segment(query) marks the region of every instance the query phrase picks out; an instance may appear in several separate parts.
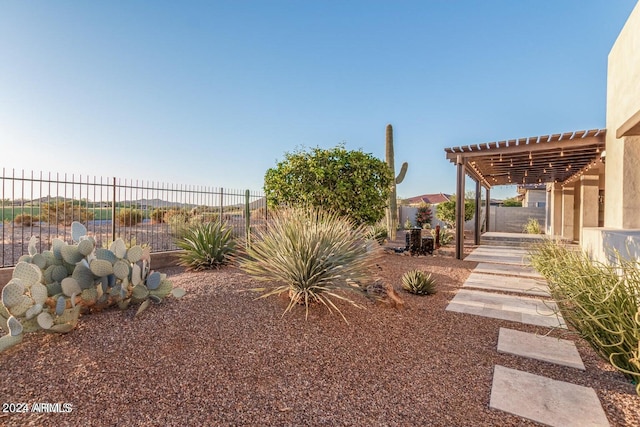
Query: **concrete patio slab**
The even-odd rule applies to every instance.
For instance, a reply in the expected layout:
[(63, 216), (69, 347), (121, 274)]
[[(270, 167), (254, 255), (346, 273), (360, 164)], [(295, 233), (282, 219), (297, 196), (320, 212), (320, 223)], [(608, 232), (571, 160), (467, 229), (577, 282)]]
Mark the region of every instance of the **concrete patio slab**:
[(490, 402), (490, 407), (547, 425), (561, 427), (610, 426), (595, 391), (591, 388), (576, 385), (496, 365), (494, 369), (494, 374)]
[(498, 294), (472, 290), (460, 289), (445, 310), (488, 317), (547, 327), (556, 327), (567, 328), (560, 314), (556, 313), (557, 305), (552, 301), (526, 297)]
[(497, 348), (498, 352), (507, 353), (570, 367), (582, 370), (586, 369), (576, 347), (572, 341), (528, 333), (505, 328), (500, 328)]
[(532, 295), (550, 296), (548, 287), (545, 281), (521, 277), (485, 274), (475, 272), (475, 268), (463, 285), (463, 287), (470, 287), (482, 289), (494, 290)]
[(486, 274), (503, 275), (522, 277), (526, 277), (542, 279), (543, 277), (534, 268), (521, 265), (503, 264), (488, 263), (482, 262), (475, 267), (474, 272)]

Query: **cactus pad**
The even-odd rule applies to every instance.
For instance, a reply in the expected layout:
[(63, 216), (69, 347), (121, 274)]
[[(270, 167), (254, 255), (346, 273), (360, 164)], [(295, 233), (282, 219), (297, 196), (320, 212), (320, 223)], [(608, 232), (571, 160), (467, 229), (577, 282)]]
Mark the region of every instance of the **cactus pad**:
[(32, 257), (29, 255), (25, 255), (27, 254), (23, 255), (18, 258), (18, 262), (32, 263)]
[(63, 314), (57, 317), (54, 321), (55, 324), (62, 324), (67, 323), (76, 326), (81, 307), (79, 305), (74, 308), (64, 310)]
[(113, 266), (113, 271), (116, 277), (121, 280), (128, 276), (130, 271), (130, 264), (123, 260), (118, 260)]
[(45, 256), (41, 254), (36, 254), (32, 256), (32, 258), (31, 262), (39, 268), (41, 269), (45, 269), (47, 265), (47, 260)]
[(136, 317), (139, 315), (148, 308), (150, 304), (150, 300), (147, 299), (140, 305), (135, 315)]
[(139, 284), (139, 285), (134, 286), (132, 290), (132, 297), (137, 300), (144, 300), (148, 297), (149, 293), (149, 290), (144, 286)]
[(85, 257), (78, 249), (78, 245), (63, 245), (60, 250), (64, 261), (70, 264), (75, 264), (81, 261)]
[(19, 278), (23, 283), (25, 287), (29, 288), (35, 283), (40, 282), (42, 278), (42, 274), (40, 269), (35, 265), (23, 262), (19, 262), (15, 267), (12, 276), (14, 278)]
[(47, 312), (41, 312), (37, 317), (37, 322), (40, 327), (45, 330), (50, 329), (53, 324), (53, 319), (51, 315)]
[(61, 296), (57, 299), (55, 312), (59, 317), (63, 313), (66, 308), (66, 299), (62, 296)]
[(31, 286), (30, 293), (32, 298), (36, 304), (44, 305), (45, 302), (48, 296), (48, 292), (46, 286), (39, 283), (37, 283)]
[(26, 311), (25, 316), (26, 320), (28, 320), (32, 319), (42, 312), (43, 306), (40, 304), (36, 304), (32, 306)]
[(186, 291), (182, 288), (173, 288), (171, 292), (174, 297), (180, 299), (178, 298), (182, 298), (186, 293)]
[(60, 282), (54, 282), (46, 285), (48, 293), (49, 296), (53, 296), (62, 293), (62, 288)]
[(131, 247), (127, 252), (126, 256), (129, 261), (133, 263), (135, 263), (140, 260), (142, 259), (143, 251), (142, 247), (138, 245)]
[(51, 249), (56, 259), (61, 260), (62, 260), (62, 254), (61, 250), (63, 246), (66, 246), (66, 242), (58, 238), (54, 238), (52, 241), (52, 247)]
[(96, 259), (91, 262), (90, 267), (91, 271), (95, 276), (102, 277), (107, 276), (113, 273), (113, 267), (112, 263), (106, 260)]
[(123, 239), (119, 238), (118, 237), (110, 246), (110, 251), (114, 253), (116, 257), (121, 259), (125, 257), (127, 251), (126, 246), (126, 245)]
[(60, 282), (65, 278), (68, 276), (68, 272), (65, 266), (63, 265), (54, 265), (56, 266), (52, 266), (51, 275), (51, 277), (52, 281), (56, 282)]
[(41, 329), (42, 329), (37, 322), (37, 317), (35, 317), (30, 319), (26, 319), (21, 322), (23, 327), (23, 334), (28, 333), (35, 332)]
[(139, 265), (138, 264), (134, 264), (132, 268), (131, 279), (131, 283), (135, 286), (141, 283), (142, 281), (141, 269)]
[(83, 256), (87, 256), (91, 254), (93, 251), (95, 246), (94, 245), (94, 241), (91, 239), (84, 239), (78, 243), (78, 250)]
[(33, 256), (38, 253), (37, 248), (37, 240), (36, 236), (32, 236), (29, 241), (28, 246), (28, 254), (31, 256)]
[(149, 300), (153, 301), (153, 302), (158, 304), (162, 302), (162, 300), (159, 296), (151, 294), (149, 296)]
[(23, 335), (14, 336), (10, 335), (6, 335), (0, 338), (0, 353), (21, 342), (23, 337)]
[(30, 297), (26, 295), (22, 295), (20, 298), (20, 302), (9, 308), (10, 313), (16, 317), (23, 316), (29, 308), (34, 305), (33, 301)]
[(173, 286), (171, 282), (167, 280), (163, 280), (157, 288), (157, 289), (150, 291), (150, 295), (155, 295), (161, 298), (165, 298), (166, 297), (171, 293)]
[(66, 323), (62, 323), (64, 324), (55, 324), (48, 330), (50, 331), (64, 334), (65, 333), (71, 332), (74, 328), (76, 326)]
[(25, 290), (25, 287), (20, 279), (13, 278), (10, 282), (6, 284), (2, 290), (2, 302), (8, 309), (20, 303)]
[(11, 316), (7, 321), (7, 325), (11, 336), (16, 336), (21, 335), (23, 331), (23, 327), (19, 320), (17, 319), (13, 316)]
[(161, 274), (158, 272), (152, 272), (147, 278), (146, 282), (146, 286), (151, 290), (156, 290), (160, 285), (162, 278), (161, 279)]
[(113, 264), (117, 261), (117, 258), (115, 254), (111, 251), (107, 249), (101, 248), (100, 248), (96, 250), (96, 258), (102, 260), (106, 260)]
[(53, 252), (49, 250), (50, 251), (45, 251), (41, 254), (46, 258), (47, 262), (47, 267), (52, 265), (56, 265), (60, 262), (55, 256)]
[(96, 288), (90, 288), (82, 291), (80, 295), (83, 301), (90, 304), (94, 304), (97, 300), (99, 296), (98, 292)]
[(143, 249), (142, 260), (145, 261), (150, 261), (150, 255), (151, 251), (149, 246), (147, 246)]
[(61, 283), (62, 292), (67, 296), (70, 297), (74, 294), (78, 294), (82, 292), (82, 290), (78, 282), (75, 278), (69, 277), (64, 279)]
[(72, 274), (71, 278), (72, 277), (77, 281), (81, 289), (86, 289), (92, 287), (94, 284), (94, 278), (93, 274), (89, 268), (82, 264), (78, 264)]
[(87, 230), (85, 226), (79, 222), (75, 221), (73, 221), (71, 225), (71, 230), (72, 238), (74, 242), (80, 242), (80, 239), (87, 234)]

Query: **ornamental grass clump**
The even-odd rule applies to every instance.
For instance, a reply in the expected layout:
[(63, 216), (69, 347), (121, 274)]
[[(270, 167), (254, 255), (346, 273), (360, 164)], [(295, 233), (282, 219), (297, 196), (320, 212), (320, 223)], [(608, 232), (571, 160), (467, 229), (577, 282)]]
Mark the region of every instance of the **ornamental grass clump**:
[(436, 281), (430, 274), (426, 274), (420, 270), (412, 270), (405, 273), (402, 277), (402, 288), (408, 292), (418, 295), (428, 295), (436, 293)]
[(351, 220), (334, 213), (315, 208), (288, 208), (275, 213), (266, 229), (257, 231), (240, 264), (243, 269), (258, 280), (270, 283), (269, 287), (254, 289), (262, 294), (259, 298), (288, 293), (289, 303), (283, 315), (299, 304), (304, 305), (308, 317), (309, 306), (315, 303), (323, 304), (331, 313), (334, 309), (347, 321), (345, 317), (335, 304), (333, 300), (342, 300), (359, 307), (353, 300), (338, 291), (355, 291), (361, 293), (364, 288), (358, 285), (368, 277), (369, 272), (375, 267), (375, 262), (381, 247), (367, 239), (367, 229), (363, 226), (356, 227)]
[(591, 261), (585, 253), (572, 250), (560, 244), (548, 240), (535, 247), (530, 254), (532, 265), (547, 279), (551, 294), (556, 301), (564, 318), (592, 347), (602, 357), (636, 384), (636, 393), (640, 393), (640, 263), (636, 260), (626, 259), (617, 254), (614, 265), (610, 265)]
[(218, 268), (230, 262), (232, 256), (235, 250), (235, 242), (232, 235), (232, 228), (218, 221), (219, 222), (201, 223), (197, 223), (187, 226), (181, 238), (176, 240), (176, 245), (185, 252), (179, 254), (179, 264), (191, 270), (197, 271)]

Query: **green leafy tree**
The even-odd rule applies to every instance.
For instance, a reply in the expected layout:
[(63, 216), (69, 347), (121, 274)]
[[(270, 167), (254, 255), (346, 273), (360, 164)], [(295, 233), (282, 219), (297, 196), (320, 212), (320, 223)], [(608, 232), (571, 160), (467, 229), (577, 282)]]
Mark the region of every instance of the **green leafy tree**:
[[(455, 214), (456, 210), (456, 205), (455, 196), (449, 201), (438, 204), (436, 214), (437, 218), (442, 221), (446, 223), (450, 226), (455, 226), (456, 220)], [(475, 211), (475, 201), (467, 199), (465, 201), (464, 217), (465, 215), (464, 221), (469, 221), (474, 217)]]
[(287, 206), (319, 207), (330, 210), (350, 218), (358, 224), (374, 224), (384, 217), (384, 210), (387, 204), (393, 177), (385, 162), (361, 151), (347, 151), (342, 144), (334, 148), (324, 149), (317, 147), (308, 151), (300, 149), (292, 153), (285, 153), (285, 159), (266, 172), (264, 189), (270, 207)]
[(514, 196), (513, 198), (509, 198), (504, 200), (503, 202), (503, 206), (506, 207), (521, 207), (523, 203), (516, 198)]

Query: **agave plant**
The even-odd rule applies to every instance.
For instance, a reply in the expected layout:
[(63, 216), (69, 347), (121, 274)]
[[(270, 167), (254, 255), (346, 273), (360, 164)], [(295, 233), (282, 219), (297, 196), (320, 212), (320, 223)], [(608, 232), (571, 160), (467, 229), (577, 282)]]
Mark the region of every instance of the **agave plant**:
[(333, 308), (347, 321), (332, 299), (342, 300), (357, 306), (353, 300), (337, 292), (338, 290), (363, 291), (359, 284), (366, 278), (374, 265), (381, 248), (367, 239), (367, 229), (363, 226), (357, 227), (348, 219), (337, 214), (318, 209), (290, 208), (275, 213), (269, 225), (265, 230), (257, 232), (257, 236), (246, 250), (246, 255), (240, 262), (241, 267), (258, 280), (273, 283), (274, 287), (254, 289), (262, 293), (261, 298), (288, 292), (290, 300), (283, 316), (297, 304), (304, 304), (307, 317), (310, 304), (321, 303), (331, 312)]
[(235, 250), (235, 242), (232, 236), (232, 228), (220, 222), (211, 222), (207, 223), (196, 223), (186, 228), (182, 237), (176, 241), (177, 246), (185, 251), (179, 255), (179, 264), (192, 270), (203, 270), (217, 268), (228, 263)]
[(426, 275), (423, 271), (417, 270), (412, 270), (405, 273), (402, 278), (402, 287), (408, 292), (419, 295), (428, 295), (436, 293), (435, 280), (430, 274)]

